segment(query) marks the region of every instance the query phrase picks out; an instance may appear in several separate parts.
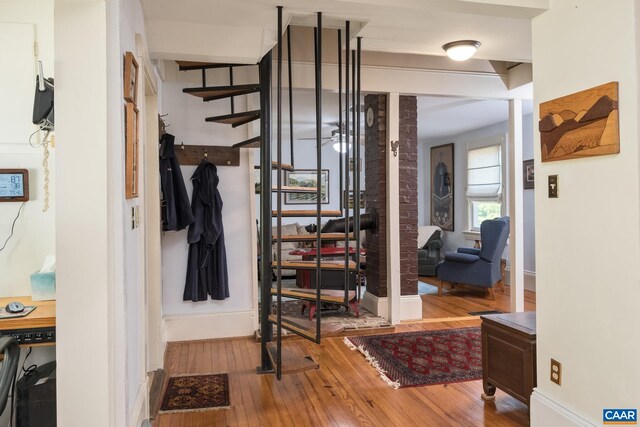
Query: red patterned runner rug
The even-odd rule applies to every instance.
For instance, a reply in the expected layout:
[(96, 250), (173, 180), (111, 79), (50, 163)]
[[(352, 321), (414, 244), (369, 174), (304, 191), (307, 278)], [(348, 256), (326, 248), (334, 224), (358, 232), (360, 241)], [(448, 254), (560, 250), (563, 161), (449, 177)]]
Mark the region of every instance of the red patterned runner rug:
[(344, 343), (354, 350), (359, 350), (378, 371), (385, 382), (395, 388), (431, 385), (476, 380), (482, 379), (482, 360), (480, 327), (413, 332), (363, 336), (345, 337)]
[(159, 413), (168, 413), (202, 411), (220, 409), (228, 409), (230, 405), (229, 398), (229, 383), (228, 374), (224, 373), (220, 374), (207, 374), (209, 375), (190, 374), (170, 377), (167, 386), (162, 402)]

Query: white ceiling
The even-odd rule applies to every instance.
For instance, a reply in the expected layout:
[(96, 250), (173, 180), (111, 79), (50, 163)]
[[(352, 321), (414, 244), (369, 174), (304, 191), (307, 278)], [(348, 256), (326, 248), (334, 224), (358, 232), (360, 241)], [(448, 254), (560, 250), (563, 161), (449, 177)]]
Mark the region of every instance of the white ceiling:
[[(480, 128), (507, 121), (508, 117), (508, 100), (497, 100), (426, 96), (419, 96), (418, 101), (418, 141), (422, 143), (439, 140)], [(533, 104), (531, 100), (523, 100), (523, 115), (532, 114)]]
[[(439, 140), (480, 128), (503, 122), (508, 121), (508, 101), (502, 100), (476, 99), (435, 96), (417, 96), (418, 116), (418, 141), (422, 143)], [(294, 112), (294, 138), (315, 138), (315, 91), (303, 90), (294, 90), (293, 94)], [(330, 91), (323, 91), (323, 116), (322, 137), (331, 137), (331, 131), (336, 129), (335, 123), (338, 119), (338, 94)], [(283, 134), (287, 140), (289, 132), (289, 119), (288, 98), (285, 93), (282, 112)], [(533, 105), (531, 100), (523, 100), (523, 115), (531, 114)], [(361, 130), (364, 134), (364, 122), (361, 114)], [(272, 129), (275, 133), (275, 124)]]
[(328, 26), (347, 19), (354, 21), (354, 28), (360, 28), (364, 50), (429, 55), (444, 55), (441, 46), (446, 42), (463, 39), (475, 39), (483, 43), (475, 58), (521, 62), (531, 62), (531, 31), (530, 18), (549, 8), (549, 0), (328, 0), (318, 1), (300, 0), (142, 0), (147, 25), (150, 50), (158, 58), (215, 60), (220, 59), (230, 60), (235, 55), (239, 60), (256, 61), (273, 46), (276, 27), (276, 5), (283, 5), (285, 22), (305, 23), (318, 11), (322, 11)]

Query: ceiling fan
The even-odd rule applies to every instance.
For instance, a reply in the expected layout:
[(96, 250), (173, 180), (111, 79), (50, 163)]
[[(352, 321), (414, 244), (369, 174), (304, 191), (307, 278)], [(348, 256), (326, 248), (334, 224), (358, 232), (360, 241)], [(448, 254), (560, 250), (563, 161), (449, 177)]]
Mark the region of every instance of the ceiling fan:
[[(336, 128), (331, 131), (331, 136), (322, 137), (321, 139), (324, 141), (322, 144), (324, 146), (330, 143), (332, 143), (338, 146), (337, 151), (339, 151), (340, 134), (339, 123), (328, 123)], [(304, 138), (297, 138), (297, 140), (306, 140), (315, 141), (317, 137), (308, 137)], [(344, 132), (342, 136), (343, 146), (346, 141), (346, 134)], [(353, 140), (353, 129), (350, 133), (350, 145)], [(364, 142), (364, 137), (365, 136), (361, 135), (360, 142), (362, 145)]]

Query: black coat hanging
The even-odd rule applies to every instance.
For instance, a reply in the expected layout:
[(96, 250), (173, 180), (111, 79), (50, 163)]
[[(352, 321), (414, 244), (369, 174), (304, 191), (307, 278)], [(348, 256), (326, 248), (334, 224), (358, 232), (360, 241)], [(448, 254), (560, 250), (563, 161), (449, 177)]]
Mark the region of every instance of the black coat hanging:
[(180, 167), (175, 154), (174, 147), (175, 136), (166, 133), (162, 135), (160, 142), (160, 172), (161, 186), (164, 200), (163, 207), (163, 230), (167, 231), (172, 230), (181, 230), (192, 224), (194, 220)]
[(206, 300), (209, 294), (213, 300), (223, 300), (229, 297), (229, 291), (227, 265), (222, 218), (222, 208), (223, 204), (218, 189), (219, 180), (216, 166), (205, 159), (203, 159), (191, 178), (193, 185), (193, 190), (191, 208), (195, 218), (194, 223), (190, 225), (188, 233), (189, 250), (187, 272), (183, 300), (200, 301)]

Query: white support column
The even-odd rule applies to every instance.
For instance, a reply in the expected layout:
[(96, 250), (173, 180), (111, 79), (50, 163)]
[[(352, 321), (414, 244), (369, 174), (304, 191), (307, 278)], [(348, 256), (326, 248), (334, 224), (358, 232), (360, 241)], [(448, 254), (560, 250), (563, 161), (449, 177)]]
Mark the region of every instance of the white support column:
[(508, 144), (509, 168), (509, 198), (508, 208), (510, 219), (510, 236), (509, 240), (510, 262), (510, 286), (511, 312), (524, 312), (524, 272), (523, 268), (524, 250), (523, 237), (524, 233), (523, 218), (523, 173), (522, 164), (523, 160), (522, 107), (522, 99), (510, 99), (509, 104), (509, 139)]
[(386, 149), (386, 161), (387, 171), (386, 182), (387, 204), (387, 287), (389, 306), (389, 321), (393, 324), (399, 323), (401, 319), (400, 260), (399, 223), (399, 157), (394, 156), (390, 148), (392, 141), (399, 141), (399, 93), (389, 93), (387, 101), (387, 121), (388, 139)]
[(124, 318), (124, 260), (123, 155), (121, 146), (123, 103), (121, 95), (122, 71), (119, 43), (119, 2), (56, 0), (54, 7), (56, 142), (56, 185), (59, 190), (56, 195), (56, 245), (57, 315), (56, 338), (57, 380), (57, 426), (126, 426), (126, 359), (127, 351)]

